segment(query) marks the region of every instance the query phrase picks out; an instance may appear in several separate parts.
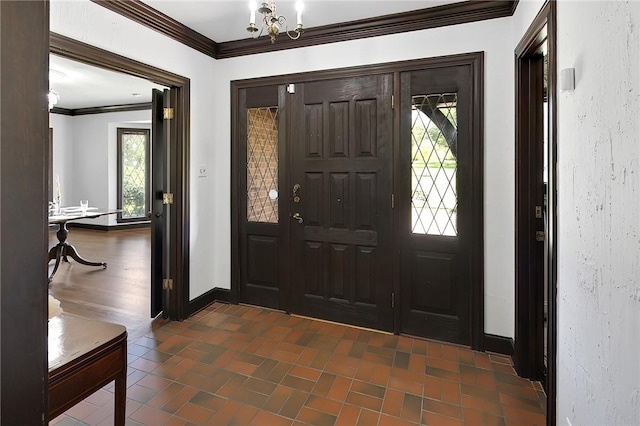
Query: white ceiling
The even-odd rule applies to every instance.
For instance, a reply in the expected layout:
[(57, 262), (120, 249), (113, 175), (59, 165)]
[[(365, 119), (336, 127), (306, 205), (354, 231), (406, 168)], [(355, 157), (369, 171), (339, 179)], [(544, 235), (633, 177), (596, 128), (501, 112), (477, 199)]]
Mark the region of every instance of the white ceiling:
[[(143, 2), (216, 42), (222, 42), (249, 38), (250, 34), (246, 30), (250, 18), (249, 0), (143, 0)], [(421, 9), (459, 2), (459, 0), (326, 0), (303, 0), (304, 7), (303, 22), (305, 28), (320, 26)], [(278, 13), (285, 16), (290, 22), (289, 29), (294, 29), (296, 22), (296, 0), (278, 0), (276, 4)], [(259, 8), (261, 0), (255, 0)], [(259, 26), (259, 18), (255, 19)]]
[[(151, 92), (153, 88), (163, 89), (163, 87), (140, 78), (121, 73), (117, 73), (71, 60), (55, 55), (50, 55), (50, 88), (59, 93), (60, 99), (56, 107), (72, 109), (151, 102)], [(136, 92), (141, 96), (132, 96)]]
[[(72, 109), (151, 102), (151, 89), (162, 87), (140, 78), (113, 72), (74, 61), (55, 55), (50, 55), (50, 70), (56, 70), (50, 74), (50, 88), (58, 92), (60, 97), (57, 107)], [(209, 38), (217, 42), (223, 42), (248, 38), (249, 34), (246, 30), (249, 19), (249, 0), (143, 0), (143, 2)], [(303, 0), (304, 7), (303, 22), (305, 28), (320, 26), (433, 7), (457, 2), (461, 0)], [(278, 13), (285, 16), (295, 24), (296, 15), (295, 0), (277, 0)], [(67, 76), (62, 78), (55, 71), (60, 72)], [(137, 93), (141, 95), (136, 97), (132, 94)], [(261, 0), (255, 0), (260, 6)]]

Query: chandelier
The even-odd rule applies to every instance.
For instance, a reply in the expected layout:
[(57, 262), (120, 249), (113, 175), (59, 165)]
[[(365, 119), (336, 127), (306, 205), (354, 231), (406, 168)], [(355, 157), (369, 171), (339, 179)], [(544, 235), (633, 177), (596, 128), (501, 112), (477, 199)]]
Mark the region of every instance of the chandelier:
[(276, 38), (283, 27), (285, 32), (290, 39), (297, 40), (303, 32), (302, 17), (303, 6), (302, 2), (296, 2), (297, 20), (296, 28), (292, 31), (288, 31), (286, 16), (278, 15), (276, 11), (276, 0), (263, 1), (260, 8), (257, 9), (258, 13), (262, 14), (262, 20), (260, 29), (256, 28), (256, 6), (253, 1), (250, 6), (251, 12), (249, 25), (247, 29), (252, 35), (253, 38), (257, 38), (265, 32), (270, 36), (271, 44), (275, 43)]

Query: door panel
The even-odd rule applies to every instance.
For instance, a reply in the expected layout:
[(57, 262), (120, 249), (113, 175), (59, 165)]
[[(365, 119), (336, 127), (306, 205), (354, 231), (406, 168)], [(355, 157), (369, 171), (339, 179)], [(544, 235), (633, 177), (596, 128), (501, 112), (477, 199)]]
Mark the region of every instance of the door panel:
[(162, 288), (163, 272), (163, 247), (165, 222), (163, 218), (163, 212), (162, 195), (164, 191), (164, 183), (165, 165), (167, 148), (165, 144), (163, 111), (164, 105), (164, 92), (153, 88), (152, 93), (152, 126), (151, 173), (151, 209), (149, 213), (151, 222), (151, 318), (156, 317), (163, 309), (163, 292)]
[(292, 184), (300, 185), (291, 196), (291, 230), (292, 312), (367, 327), (389, 330), (393, 328), (391, 303), (392, 281), (391, 243), (392, 237), (391, 196), (392, 180), (392, 118), (391, 105), (392, 75), (383, 75), (296, 84), (296, 92), (292, 97), (292, 136), (295, 143), (291, 145), (291, 168)]
[(470, 72), (466, 65), (428, 70), (401, 73), (401, 186), (399, 239), (401, 243), (401, 332), (464, 344), (470, 344), (469, 304), (471, 287), (469, 264), (471, 246), (472, 206), (472, 195), (475, 188), (471, 178), (472, 150), (470, 133), (471, 113)]
[(268, 86), (240, 90), (239, 96), (239, 111), (238, 119), (241, 161), (246, 165), (245, 172), (240, 175), (239, 213), (241, 250), (240, 293), (239, 298), (241, 302), (283, 310), (282, 295), (283, 280), (285, 276), (282, 272), (283, 258), (281, 253), (282, 247), (281, 211), (283, 211), (279, 189), (280, 176), (283, 172), (280, 159), (281, 153), (281, 108), (279, 104), (278, 86)]

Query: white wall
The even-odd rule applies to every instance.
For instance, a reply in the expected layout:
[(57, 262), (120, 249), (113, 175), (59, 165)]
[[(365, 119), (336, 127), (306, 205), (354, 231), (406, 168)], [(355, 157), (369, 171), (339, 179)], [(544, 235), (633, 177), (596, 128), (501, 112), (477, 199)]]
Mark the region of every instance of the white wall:
[[(54, 180), (57, 173), (60, 177), (63, 206), (78, 206), (81, 199), (88, 199), (90, 206), (106, 209), (117, 209), (117, 127), (150, 128), (151, 110), (145, 111), (120, 112), (74, 116), (65, 116), (57, 114), (50, 114), (54, 137)], [(95, 225), (116, 225), (116, 214), (98, 218), (78, 221)]]
[(589, 425), (640, 425), (640, 218), (640, 125), (640, 2), (570, 2), (560, 1), (558, 5), (558, 69), (576, 67), (576, 90), (559, 94), (558, 164), (559, 168), (558, 279), (558, 424)]
[[(229, 287), (229, 265), (221, 267), (218, 259), (227, 255), (231, 224), (212, 220), (220, 209), (228, 213), (229, 208), (228, 188), (223, 196), (219, 190), (220, 186), (229, 186), (229, 174), (222, 176), (216, 169), (219, 163), (228, 163), (230, 158), (214, 158), (214, 144), (229, 144), (228, 140), (221, 140), (217, 131), (212, 125), (212, 116), (215, 104), (220, 101), (213, 88), (215, 61), (209, 57), (87, 0), (52, 0), (51, 5), (51, 30), (75, 39), (183, 76), (191, 79), (191, 171), (197, 171), (197, 165), (205, 165), (211, 171), (207, 177), (198, 179), (192, 174), (191, 193), (190, 300), (215, 287)], [(224, 182), (215, 181), (222, 178)]]
[(75, 198), (73, 194), (75, 180), (72, 172), (73, 168), (73, 158), (74, 154), (73, 145), (73, 117), (65, 115), (55, 114), (49, 113), (49, 125), (53, 130), (53, 157), (52, 161), (53, 165), (53, 195), (56, 196), (56, 182), (59, 181), (61, 190), (61, 202), (63, 206), (70, 205)]
[[(318, 46), (221, 60), (216, 63), (215, 91), (219, 100), (215, 107), (215, 127), (220, 129), (215, 138), (221, 142), (214, 145), (215, 157), (223, 159), (217, 172), (222, 181), (218, 191), (223, 199), (229, 199), (230, 147), (230, 81), (240, 79), (397, 61), (479, 51), (485, 52), (485, 332), (512, 338), (514, 334), (514, 160), (513, 135), (514, 131), (513, 48), (511, 44), (511, 24), (510, 17), (488, 21)], [(223, 267), (229, 274), (230, 256), (229, 240), (227, 237), (222, 259), (217, 259), (218, 267)], [(230, 221), (229, 210), (217, 212), (212, 219), (228, 225)]]

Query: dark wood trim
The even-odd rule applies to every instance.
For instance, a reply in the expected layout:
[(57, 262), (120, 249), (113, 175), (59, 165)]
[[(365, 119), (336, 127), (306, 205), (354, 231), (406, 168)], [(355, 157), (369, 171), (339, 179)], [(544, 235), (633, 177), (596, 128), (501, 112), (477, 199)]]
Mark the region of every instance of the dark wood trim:
[(514, 342), (512, 338), (511, 338), (485, 333), (484, 336), (484, 350), (487, 351), (502, 354), (511, 357), (514, 352)]
[[(539, 55), (539, 48), (546, 38), (548, 57), (547, 98), (549, 115), (548, 180), (547, 194), (548, 230), (545, 243), (549, 267), (547, 276), (548, 294), (546, 391), (547, 395), (546, 420), (548, 425), (556, 424), (557, 338), (557, 205), (558, 188), (556, 179), (557, 163), (557, 39), (556, 1), (547, 0), (519, 43), (515, 50), (515, 61), (516, 113), (515, 117), (516, 131), (516, 179), (527, 179), (522, 174), (528, 161), (529, 143), (528, 134), (532, 112), (531, 107), (532, 103), (523, 92), (528, 76), (528, 66), (535, 55)], [(537, 314), (541, 309), (539, 298), (531, 297), (530, 290), (533, 285), (528, 274), (524, 274), (519, 270), (529, 262), (526, 240), (527, 223), (525, 210), (531, 207), (519, 200), (520, 188), (517, 180), (516, 185), (516, 298), (515, 302), (516, 332), (513, 360), (517, 373), (528, 377), (540, 375), (540, 372), (532, 372), (530, 367), (536, 363), (532, 356), (533, 348), (541, 344), (531, 332)]]
[[(238, 178), (242, 165), (238, 158), (239, 150), (237, 146), (238, 126), (237, 106), (239, 101), (238, 93), (240, 89), (246, 88), (361, 76), (379, 74), (390, 74), (422, 69), (451, 66), (470, 66), (473, 84), (472, 91), (473, 95), (474, 123), (472, 130), (472, 139), (474, 144), (473, 177), (479, 183), (479, 187), (483, 188), (484, 116), (484, 52), (470, 53), (431, 58), (317, 71), (244, 80), (231, 81), (231, 100), (232, 130), (231, 153), (231, 220), (232, 224), (231, 237), (232, 258), (231, 279), (231, 303), (238, 303), (239, 282), (240, 277), (239, 266), (240, 251), (239, 240), (239, 207)], [(474, 212), (474, 243), (472, 249), (470, 275), (476, 280), (472, 285), (473, 290), (470, 303), (471, 335), (472, 348), (482, 350), (484, 337), (484, 253), (483, 190), (475, 194), (480, 211)], [(400, 140), (399, 126), (395, 126), (397, 132), (394, 136), (394, 152)], [(395, 108), (394, 113), (394, 122), (399, 122), (400, 108)], [(394, 169), (399, 166), (394, 162)], [(396, 94), (399, 89), (396, 83)], [(398, 193), (397, 187), (393, 193)], [(399, 219), (394, 218), (394, 224)]]
[(190, 316), (217, 301), (219, 302), (228, 303), (231, 297), (230, 294), (230, 290), (216, 287), (200, 296), (190, 301), (189, 306), (189, 316)]
[(57, 107), (53, 107), (49, 112), (55, 114), (72, 116), (75, 115), (74, 112), (74, 110), (70, 109)]
[(172, 262), (171, 269), (174, 282), (174, 295), (168, 315), (172, 320), (181, 320), (187, 317), (189, 298), (189, 220), (190, 204), (189, 200), (190, 170), (189, 156), (190, 150), (190, 80), (187, 78), (79, 41), (51, 32), (50, 37), (50, 53), (87, 64), (149, 80), (157, 84), (175, 89), (177, 112), (172, 125), (176, 130), (176, 137), (172, 144), (172, 152), (170, 169), (173, 173), (171, 179), (174, 196), (173, 212), (171, 216), (173, 232), (170, 258)]
[(216, 57), (217, 45), (214, 41), (186, 26), (155, 9), (138, 0), (91, 0), (94, 2), (108, 9), (175, 40), (198, 51), (214, 58)]
[(118, 231), (136, 229), (146, 228), (150, 228), (150, 222), (132, 222), (109, 226), (110, 225), (101, 225), (85, 223), (73, 222), (69, 222), (67, 225), (67, 229), (76, 228), (93, 230), (100, 231)]
[(288, 49), (306, 47), (406, 32), (474, 22), (511, 16), (516, 8), (513, 1), (466, 1), (412, 11), (347, 22), (315, 27), (307, 29), (299, 39), (292, 40), (282, 34), (273, 45), (267, 36), (256, 39), (251, 38), (240, 40), (218, 43), (215, 58), (220, 59)]
[(48, 247), (47, 218), (47, 155), (49, 131), (47, 93), (48, 89), (49, 1), (0, 1), (0, 49), (2, 56), (0, 63), (0, 175), (0, 244), (0, 333), (3, 341), (0, 347), (0, 417), (3, 425), (48, 425), (47, 392), (48, 363), (47, 358), (47, 269), (45, 259)]
[(242, 87), (252, 87), (250, 82), (240, 82), (232, 81), (230, 86), (231, 96), (231, 102), (230, 106), (231, 110), (231, 173), (230, 177), (231, 183), (230, 201), (231, 215), (231, 251), (230, 302), (234, 304), (238, 304), (240, 299), (241, 279), (240, 267), (241, 252), (240, 237), (241, 233), (240, 230), (241, 225), (240, 218), (240, 196), (239, 189), (240, 173), (244, 172), (241, 168), (239, 138), (238, 112), (240, 99), (239, 92)]
[(72, 109), (72, 116), (81, 115), (100, 114), (104, 113), (123, 112), (138, 111), (147, 110), (151, 110), (152, 106), (150, 102), (146, 103), (128, 104), (118, 105), (114, 105), (94, 107)]
[(513, 0), (511, 6), (511, 12), (509, 16), (513, 16), (513, 15), (515, 12), (519, 3), (519, 0)]
[(469, 54), (469, 65), (472, 69), (473, 117), (472, 139), (473, 147), (472, 172), (472, 181), (476, 183), (479, 190), (474, 192), (472, 205), (476, 208), (473, 213), (473, 233), (471, 247), (470, 274), (472, 278), (470, 307), (471, 313), (471, 348), (480, 350), (484, 348), (484, 268), (484, 138), (484, 53)]
[(50, 110), (51, 113), (73, 116), (96, 114), (118, 112), (125, 112), (147, 110), (151, 110), (152, 104), (149, 102), (147, 103), (127, 104), (92, 107), (73, 109), (61, 108), (55, 107)]
[(103, 49), (93, 46), (63, 35), (52, 32), (50, 34), (50, 53), (91, 65), (109, 70), (126, 74), (141, 78), (163, 86), (183, 86), (190, 80), (184, 77)]
[(412, 11), (310, 28), (306, 29), (302, 37), (297, 40), (291, 40), (285, 36), (281, 36), (276, 43), (272, 45), (267, 36), (256, 39), (250, 38), (218, 43), (199, 33), (138, 0), (92, 0), (97, 4), (158, 32), (216, 59), (220, 59), (260, 53), (332, 43), (460, 24), (512, 16), (516, 9), (518, 1), (499, 0), (485, 1), (465, 1)]
[(557, 52), (557, 2), (550, 0), (543, 10), (547, 11), (548, 55), (549, 59), (548, 67), (549, 71), (547, 83), (548, 89), (547, 95), (550, 112), (550, 125), (551, 131), (550, 136), (549, 177), (549, 193), (550, 225), (552, 230), (548, 237), (548, 249), (551, 259), (549, 271), (549, 298), (547, 320), (548, 333), (547, 354), (547, 368), (546, 386), (547, 401), (546, 414), (547, 426), (556, 425), (557, 395), (557, 326), (558, 322), (557, 315), (557, 274), (558, 268), (557, 263), (558, 219), (558, 187), (557, 176), (558, 154), (557, 149), (558, 145), (557, 138), (558, 123), (557, 102), (557, 71), (558, 67)]

